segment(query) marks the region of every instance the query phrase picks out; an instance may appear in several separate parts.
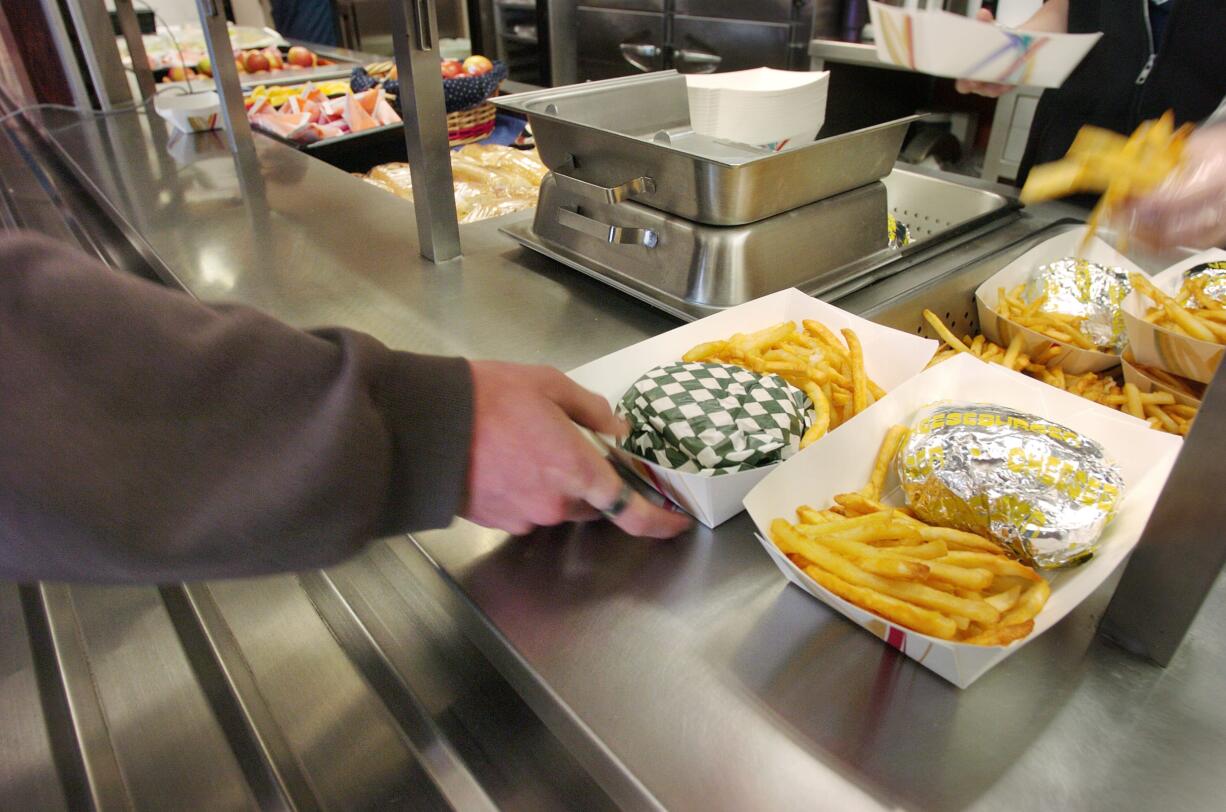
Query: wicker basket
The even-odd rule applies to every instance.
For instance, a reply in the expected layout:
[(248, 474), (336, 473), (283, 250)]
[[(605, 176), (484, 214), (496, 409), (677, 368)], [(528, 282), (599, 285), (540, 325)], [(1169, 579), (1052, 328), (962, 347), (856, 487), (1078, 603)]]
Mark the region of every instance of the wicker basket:
[(494, 129), (496, 113), (495, 106), (488, 101), (471, 108), (447, 114), (447, 122), (449, 133), (449, 142), (451, 146), (457, 146), (478, 141), (488, 136)]

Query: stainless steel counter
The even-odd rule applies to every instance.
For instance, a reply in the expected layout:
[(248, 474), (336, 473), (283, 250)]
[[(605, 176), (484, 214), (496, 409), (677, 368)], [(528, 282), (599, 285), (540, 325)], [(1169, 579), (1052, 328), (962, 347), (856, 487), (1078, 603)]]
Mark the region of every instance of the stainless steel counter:
[[(594, 808), (747, 809), (985, 809), (1212, 808), (1226, 787), (1226, 711), (1219, 700), (1226, 671), (1226, 591), (1219, 585), (1170, 669), (1147, 666), (1093, 635), (1110, 588), (964, 692), (952, 687), (785, 584), (742, 518), (664, 544), (629, 538), (607, 524), (564, 527), (517, 539), (459, 522), (448, 530), (382, 542), (335, 572), (161, 589), (0, 586), (0, 717), (19, 721), (0, 725), (0, 808), (58, 808), (92, 797), (99, 806), (320, 807)], [(647, 306), (517, 247), (490, 220), (461, 229), (465, 257), (436, 268), (418, 258), (409, 204), (261, 137), (258, 167), (238, 168), (213, 135), (166, 140), (163, 125), (134, 116), (56, 124), (56, 140), (132, 228), (161, 269), (203, 300), (252, 303), (296, 325), (340, 324), (368, 331), (395, 347), (575, 366), (676, 324)], [(1044, 221), (1030, 216), (847, 298), (845, 305), (912, 330), (918, 325), (917, 287), (927, 303), (971, 313), (963, 282), (989, 273)], [(0, 173), (11, 188), (22, 167), (11, 150), (0, 150)]]

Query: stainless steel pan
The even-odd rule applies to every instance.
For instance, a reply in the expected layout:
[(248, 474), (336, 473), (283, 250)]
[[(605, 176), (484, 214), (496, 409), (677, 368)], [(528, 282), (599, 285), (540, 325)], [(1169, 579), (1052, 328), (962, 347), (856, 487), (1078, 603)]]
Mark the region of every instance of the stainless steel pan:
[(696, 135), (690, 127), (685, 78), (673, 70), (495, 98), (495, 105), (527, 116), (543, 161), (553, 171), (560, 189), (595, 202), (613, 203), (629, 200), (703, 224), (730, 226), (755, 222), (877, 181), (891, 171), (913, 116), (817, 140), (807, 146), (776, 153)]

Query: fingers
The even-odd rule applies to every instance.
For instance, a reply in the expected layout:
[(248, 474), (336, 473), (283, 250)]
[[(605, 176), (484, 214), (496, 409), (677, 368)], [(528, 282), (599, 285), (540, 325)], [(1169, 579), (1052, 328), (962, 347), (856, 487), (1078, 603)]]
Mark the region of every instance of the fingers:
[(994, 22), (995, 19), (991, 11), (982, 7), (976, 12), (976, 19), (985, 22)]
[(1002, 84), (963, 79), (955, 81), (955, 89), (962, 94), (976, 94), (991, 98), (997, 98), (1012, 90), (1014, 86)]
[[(654, 505), (637, 492), (632, 491), (625, 508), (609, 520), (631, 535), (655, 538), (670, 538), (688, 529), (693, 524), (687, 515)], [(611, 464), (592, 447), (588, 445), (590, 454), (587, 480), (574, 496), (598, 510), (606, 510), (617, 502), (623, 491), (623, 481)]]
[(549, 378), (544, 394), (557, 404), (569, 418), (580, 425), (599, 433), (621, 436), (627, 433), (628, 427), (623, 420), (615, 416), (607, 401), (602, 397), (580, 386), (562, 373), (555, 370), (550, 370), (546, 373)]

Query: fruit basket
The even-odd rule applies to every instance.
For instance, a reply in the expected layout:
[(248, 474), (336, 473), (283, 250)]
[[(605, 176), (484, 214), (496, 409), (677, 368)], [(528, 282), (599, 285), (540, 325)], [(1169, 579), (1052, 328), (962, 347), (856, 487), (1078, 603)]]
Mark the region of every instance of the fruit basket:
[(492, 70), (485, 74), (460, 76), (443, 80), (445, 104), (448, 114), (477, 107), (496, 94), (502, 81), (506, 79), (508, 72), (506, 65), (500, 61), (494, 61)]
[(449, 144), (453, 147), (475, 142), (487, 137), (495, 128), (496, 108), (488, 102), (483, 102), (475, 107), (448, 113), (447, 120), (449, 135)]

